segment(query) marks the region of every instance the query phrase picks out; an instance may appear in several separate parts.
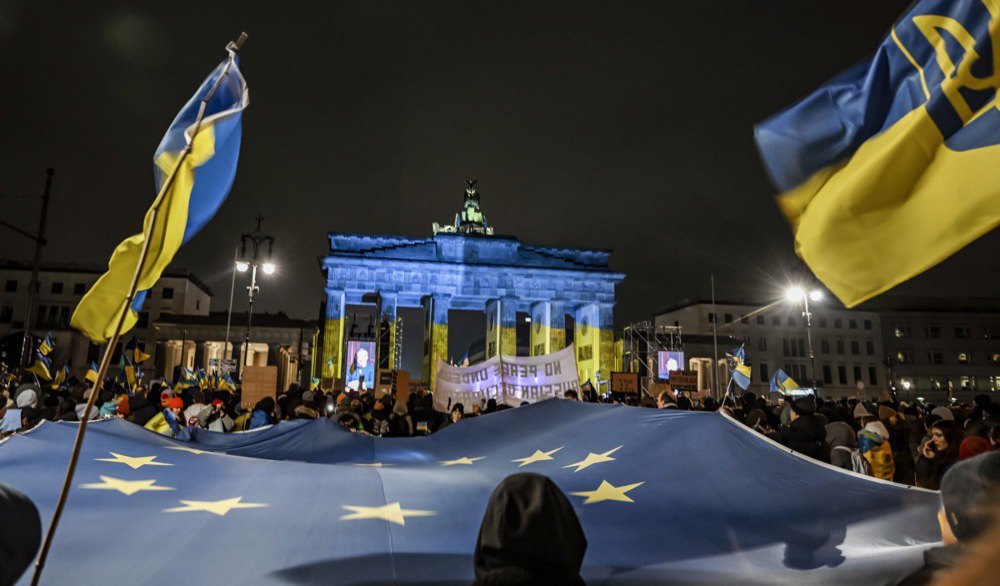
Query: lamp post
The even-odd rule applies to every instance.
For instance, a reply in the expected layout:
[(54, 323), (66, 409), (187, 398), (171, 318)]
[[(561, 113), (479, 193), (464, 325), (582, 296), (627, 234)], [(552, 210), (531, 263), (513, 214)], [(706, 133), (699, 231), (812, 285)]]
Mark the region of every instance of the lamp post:
[[(256, 230), (252, 233), (242, 233), (240, 253), (234, 266), (238, 272), (251, 272), (251, 284), (247, 287), (249, 303), (244, 347), (239, 372), (241, 378), (249, 352), (254, 294), (260, 290), (256, 282), (258, 265), (267, 276), (273, 274), (277, 267), (272, 261), (273, 236), (264, 234), (261, 229), (263, 217), (258, 214)], [(251, 247), (248, 256), (248, 243)], [(266, 251), (263, 250), (266, 243)]]
[(821, 290), (817, 289), (812, 289), (808, 291), (801, 286), (792, 286), (787, 289), (785, 298), (794, 303), (803, 302), (803, 311), (802, 315), (806, 321), (807, 346), (811, 365), (811, 385), (815, 390), (816, 386), (816, 370), (815, 357), (811, 341), (811, 313), (809, 307), (809, 300), (816, 302), (822, 300), (823, 294)]

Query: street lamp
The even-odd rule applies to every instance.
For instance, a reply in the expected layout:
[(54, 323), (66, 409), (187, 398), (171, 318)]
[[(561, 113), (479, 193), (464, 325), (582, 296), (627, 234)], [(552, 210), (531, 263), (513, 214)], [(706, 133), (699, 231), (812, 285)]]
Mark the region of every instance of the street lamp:
[(816, 370), (815, 357), (811, 341), (811, 312), (809, 308), (809, 301), (817, 302), (823, 300), (823, 292), (819, 289), (811, 289), (807, 291), (804, 287), (797, 285), (793, 285), (788, 288), (785, 295), (786, 299), (793, 303), (803, 303), (803, 309), (802, 315), (806, 321), (806, 328), (808, 352), (811, 364), (811, 385), (815, 390), (816, 386)]
[(248, 309), (244, 348), (239, 371), (241, 378), (249, 351), (254, 295), (260, 290), (256, 280), (258, 264), (266, 275), (272, 275), (276, 270), (276, 266), (272, 261), (272, 249), (274, 241), (274, 237), (263, 233), (261, 228), (263, 217), (258, 215), (256, 230), (252, 233), (245, 233), (241, 235), (241, 248), (235, 264), (235, 269), (240, 272), (250, 271), (251, 275), (250, 285), (247, 287), (249, 304)]

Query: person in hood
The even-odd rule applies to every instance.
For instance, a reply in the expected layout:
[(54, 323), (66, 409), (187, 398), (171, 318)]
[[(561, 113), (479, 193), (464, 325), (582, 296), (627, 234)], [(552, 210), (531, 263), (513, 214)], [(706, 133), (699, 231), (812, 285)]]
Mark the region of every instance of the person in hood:
[(488, 502), (475, 547), (474, 560), (475, 584), (483, 586), (492, 585), (584, 585), (580, 572), (587, 546), (587, 540), (572, 505), (560, 489), (547, 477), (531, 473), (520, 473), (506, 477), (494, 490)]
[(32, 563), (41, 543), (42, 533), (41, 519), (37, 508), (27, 496), (4, 485), (0, 485), (0, 517), (3, 521), (3, 528), (0, 532), (0, 585), (5, 586), (15, 584), (23, 573)]
[(254, 406), (247, 429), (250, 430), (272, 424), (274, 421), (275, 400), (271, 397), (265, 397)]
[(942, 506), (938, 514), (938, 519), (941, 529), (943, 546), (924, 551), (924, 566), (899, 582), (899, 586), (922, 586), (938, 582), (940, 575), (960, 563), (967, 544), (984, 535), (996, 518), (996, 503), (1000, 502), (1000, 453), (990, 452), (955, 464), (944, 475), (940, 484)]
[(309, 419), (311, 420), (320, 418), (321, 416), (316, 404), (315, 395), (312, 391), (306, 391), (302, 393), (302, 402), (294, 408), (293, 417), (297, 419)]
[(895, 467), (892, 450), (889, 440), (889, 432), (881, 421), (868, 421), (858, 436), (858, 449), (871, 466), (872, 476), (886, 480), (892, 480), (895, 472)]
[[(128, 399), (129, 413), (128, 420), (140, 426), (145, 426), (157, 413), (159, 409), (158, 397), (159, 395), (159, 385), (155, 385), (144, 393), (139, 392)], [(155, 398), (155, 402), (151, 400)]]
[(393, 408), (392, 413), (389, 419), (389, 437), (408, 437), (413, 435), (414, 431), (412, 419), (409, 414), (406, 402), (400, 399), (396, 399)]
[(790, 403), (789, 424), (778, 432), (775, 437), (776, 441), (793, 450), (820, 461), (830, 462), (829, 448), (826, 443), (826, 429), (819, 419), (815, 414), (816, 404), (812, 394), (799, 397)]
[(182, 425), (181, 418), (181, 413), (184, 407), (182, 399), (178, 397), (173, 397), (168, 400), (164, 409), (146, 423), (144, 427), (158, 433), (174, 437), (180, 432)]
[(955, 421), (942, 419), (934, 423), (931, 429), (931, 439), (924, 443), (914, 466), (917, 486), (934, 490), (938, 490), (942, 478), (949, 468), (959, 460), (959, 452), (961, 443), (963, 439), (963, 432)]
[(825, 425), (826, 435), (825, 440), (830, 449), (830, 459), (832, 465), (848, 470), (854, 470), (852, 459), (853, 451), (856, 447), (856, 435), (852, 427), (848, 424), (844, 422), (835, 422)]

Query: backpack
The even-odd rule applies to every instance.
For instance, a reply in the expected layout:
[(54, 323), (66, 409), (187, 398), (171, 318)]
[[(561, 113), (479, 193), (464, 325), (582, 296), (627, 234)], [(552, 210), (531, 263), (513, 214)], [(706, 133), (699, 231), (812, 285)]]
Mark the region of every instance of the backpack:
[(371, 422), (372, 431), (371, 434), (379, 436), (385, 436), (390, 434), (390, 428), (388, 419), (377, 419), (373, 418)]
[(831, 450), (845, 450), (850, 452), (851, 458), (852, 471), (861, 474), (868, 476), (872, 476), (872, 469), (870, 464), (857, 448), (850, 448), (846, 446), (836, 446)]

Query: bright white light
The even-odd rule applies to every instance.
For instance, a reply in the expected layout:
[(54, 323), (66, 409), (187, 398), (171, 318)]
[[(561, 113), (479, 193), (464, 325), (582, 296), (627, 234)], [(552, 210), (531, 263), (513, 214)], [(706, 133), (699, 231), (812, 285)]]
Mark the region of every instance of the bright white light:
[(525, 322), (530, 323), (532, 321), (531, 317), (526, 317), (525, 320)]
[(910, 389), (912, 385), (910, 381), (908, 380), (903, 380), (902, 383), (901, 383), (904, 389), (908, 390)]
[(804, 289), (799, 286), (790, 286), (786, 291), (786, 300), (794, 302), (802, 301), (805, 297), (806, 294)]
[(809, 292), (809, 299), (812, 301), (817, 302), (823, 299), (823, 292), (818, 289), (814, 289)]
[(276, 269), (276, 264), (268, 262), (262, 265), (263, 273), (270, 275), (274, 273)]
[(249, 264), (243, 261), (237, 261), (236, 263), (236, 267), (237, 271), (241, 272), (245, 272), (250, 269), (249, 268)]

